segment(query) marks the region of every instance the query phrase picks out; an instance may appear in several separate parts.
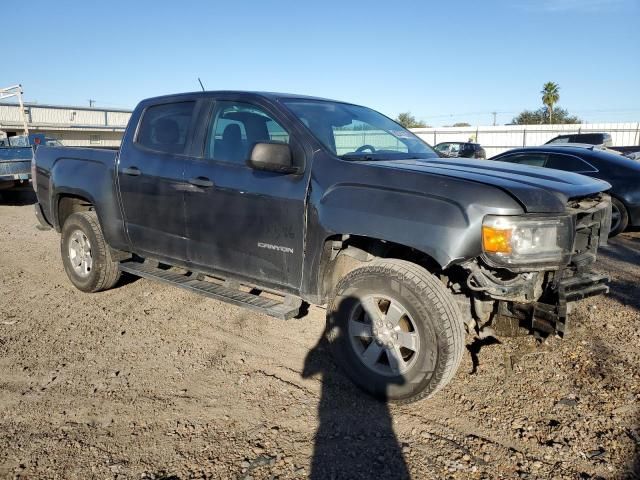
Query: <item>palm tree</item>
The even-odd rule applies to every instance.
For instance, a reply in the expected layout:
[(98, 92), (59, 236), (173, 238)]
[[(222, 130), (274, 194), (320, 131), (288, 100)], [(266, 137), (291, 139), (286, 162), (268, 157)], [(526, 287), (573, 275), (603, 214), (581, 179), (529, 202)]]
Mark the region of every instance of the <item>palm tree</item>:
[(552, 123), (552, 116), (554, 104), (558, 103), (559, 97), (559, 85), (553, 82), (546, 82), (543, 87), (542, 92), (541, 90), (543, 104), (547, 107), (549, 118), (549, 123)]

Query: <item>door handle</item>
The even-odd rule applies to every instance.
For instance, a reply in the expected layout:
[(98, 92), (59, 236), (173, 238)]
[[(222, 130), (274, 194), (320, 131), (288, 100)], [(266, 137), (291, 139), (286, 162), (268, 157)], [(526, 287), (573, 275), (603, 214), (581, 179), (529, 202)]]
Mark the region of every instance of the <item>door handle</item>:
[(137, 167), (133, 166), (134, 167), (127, 167), (122, 169), (122, 173), (132, 176), (138, 176), (142, 173)]
[(200, 176), (198, 177), (192, 178), (188, 180), (188, 184), (189, 183), (196, 186), (203, 187), (211, 187), (215, 184), (212, 181), (205, 177)]

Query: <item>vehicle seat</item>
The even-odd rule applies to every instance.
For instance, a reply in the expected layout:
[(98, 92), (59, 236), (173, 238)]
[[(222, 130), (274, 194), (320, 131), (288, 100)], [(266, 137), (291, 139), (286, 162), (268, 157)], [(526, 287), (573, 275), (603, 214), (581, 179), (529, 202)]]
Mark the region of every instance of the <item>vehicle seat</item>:
[(246, 159), (246, 155), (244, 151), (244, 146), (242, 141), (241, 130), (239, 124), (230, 124), (225, 127), (223, 132), (221, 141), (216, 146), (215, 159), (219, 160), (228, 161), (239, 162)]

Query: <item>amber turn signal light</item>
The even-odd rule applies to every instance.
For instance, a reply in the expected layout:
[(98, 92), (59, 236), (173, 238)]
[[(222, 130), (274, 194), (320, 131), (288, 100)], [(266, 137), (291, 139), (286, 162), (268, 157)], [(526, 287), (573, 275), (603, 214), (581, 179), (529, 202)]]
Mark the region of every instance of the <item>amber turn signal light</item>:
[(494, 253), (511, 254), (512, 251), (511, 246), (511, 241), (512, 229), (501, 229), (487, 226), (483, 226), (482, 230), (483, 248), (486, 253)]

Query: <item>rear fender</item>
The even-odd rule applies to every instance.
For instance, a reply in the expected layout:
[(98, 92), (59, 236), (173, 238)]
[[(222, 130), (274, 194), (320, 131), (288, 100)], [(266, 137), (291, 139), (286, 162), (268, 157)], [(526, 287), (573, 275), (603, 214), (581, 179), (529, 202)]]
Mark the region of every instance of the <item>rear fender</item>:
[(116, 194), (113, 173), (113, 166), (97, 159), (77, 158), (62, 157), (57, 159), (51, 169), (49, 184), (52, 202), (50, 215), (55, 229), (60, 231), (62, 227), (59, 220), (59, 205), (62, 198), (68, 196), (79, 198), (84, 200), (91, 204), (95, 210), (107, 243), (114, 248), (124, 250), (128, 249), (128, 242), (125, 235), (124, 226)]

